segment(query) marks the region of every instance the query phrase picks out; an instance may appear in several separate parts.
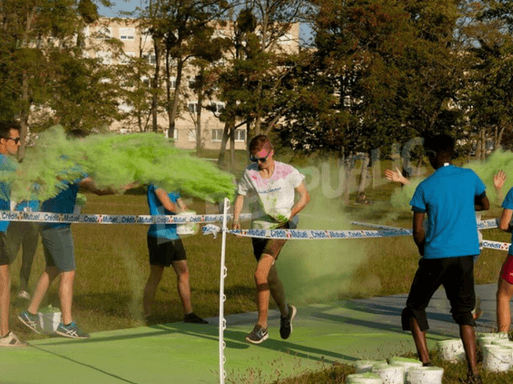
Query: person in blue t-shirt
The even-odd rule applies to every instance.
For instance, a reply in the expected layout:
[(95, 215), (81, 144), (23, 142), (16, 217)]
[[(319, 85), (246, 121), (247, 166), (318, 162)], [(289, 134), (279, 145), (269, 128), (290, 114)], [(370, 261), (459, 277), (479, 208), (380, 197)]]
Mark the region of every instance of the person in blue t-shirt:
[[(27, 309), (18, 315), (18, 319), (25, 325), (37, 333), (41, 333), (37, 315), (38, 309), (48, 289), (56, 277), (60, 275), (59, 290), (60, 307), (62, 315), (62, 320), (55, 333), (68, 338), (81, 339), (89, 338), (89, 334), (81, 330), (73, 320), (72, 313), (73, 285), (75, 274), (75, 257), (74, 246), (70, 223), (46, 223), (41, 226), (41, 235), (43, 242), (44, 254), (46, 262), (46, 267), (38, 281), (31, 301)], [(56, 196), (42, 203), (41, 210), (47, 212), (73, 214), (79, 188), (86, 189), (98, 195), (113, 194), (119, 192), (114, 190), (101, 190), (96, 187), (93, 180), (85, 174), (72, 182), (62, 181), (67, 187)], [(81, 130), (72, 131), (74, 139), (83, 137)], [(131, 188), (135, 185), (129, 185), (125, 189)]]
[[(9, 331), (10, 287), (10, 271), (9, 266), (13, 259), (8, 240), (7, 233), (10, 221), (0, 221), (0, 347), (22, 347), (27, 345), (27, 343), (20, 341), (15, 334)], [(0, 171), (14, 172), (16, 166), (8, 156), (16, 156), (20, 145), (20, 128), (18, 124), (13, 122), (0, 121)], [(9, 184), (1, 182), (0, 186), (3, 196), (10, 196)], [(10, 210), (10, 201), (0, 199), (0, 210)]]
[[(439, 135), (426, 140), (424, 146), (430, 162), (436, 172), (419, 184), (410, 203), (414, 212), (413, 223), (413, 236), (421, 257), (402, 316), (402, 330), (411, 330), (419, 357), (424, 365), (431, 365), (426, 340), (426, 332), (429, 328), (425, 310), (432, 296), (442, 284), (451, 305), (451, 315), (460, 328), (460, 333), (465, 349), (469, 369), (466, 383), (482, 383), (478, 370), (474, 329), (475, 323), (472, 313), (476, 301), (473, 276), (474, 256), (480, 253), (475, 212), (489, 209), (489, 202), (485, 192), (485, 185), (472, 170), (460, 168), (451, 164), (454, 153), (454, 139), (447, 135)], [(426, 232), (422, 224), (427, 213), (428, 219)]]
[[(510, 302), (513, 296), (513, 246), (510, 246), (507, 256), (502, 266), (498, 282), (498, 287), (496, 295), (497, 327), (499, 332), (504, 332), (509, 333), (511, 321), (511, 315)], [(513, 214), (513, 188), (511, 188), (507, 194), (502, 206), (504, 208), (500, 220), (499, 226), (503, 231), (511, 233), (513, 230), (512, 218)]]
[[(192, 307), (189, 280), (189, 272), (186, 257), (186, 253), (181, 240), (177, 233), (176, 224), (152, 224), (148, 230), (147, 241), (149, 253), (150, 273), (144, 291), (143, 301), (144, 317), (147, 324), (151, 324), (155, 321), (152, 317), (152, 309), (155, 293), (163, 274), (164, 268), (172, 265), (177, 277), (177, 290), (182, 303), (184, 314), (184, 322), (191, 323), (207, 324), (208, 322), (195, 314)], [(163, 189), (150, 184), (147, 190), (147, 199), (151, 215), (173, 215), (188, 210), (177, 192), (168, 193)]]

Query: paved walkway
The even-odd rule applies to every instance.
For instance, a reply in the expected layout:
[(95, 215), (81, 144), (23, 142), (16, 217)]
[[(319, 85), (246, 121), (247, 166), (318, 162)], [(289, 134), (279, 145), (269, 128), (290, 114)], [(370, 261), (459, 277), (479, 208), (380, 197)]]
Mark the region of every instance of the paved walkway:
[[(0, 384), (7, 384), (53, 384), (68, 383), (81, 384), (212, 383), (219, 383), (218, 336), (217, 319), (209, 319), (212, 324), (206, 326), (176, 323), (123, 330), (94, 333), (89, 340), (72, 340), (56, 337), (33, 341), (28, 348), (0, 350)], [(385, 359), (414, 349), (410, 334), (400, 329), (400, 314), (406, 299), (406, 295), (393, 296), (305, 306), (299, 308), (292, 336), (286, 342), (279, 338), (279, 314), (273, 310), (270, 322), (270, 338), (259, 346), (249, 345), (244, 339), (256, 320), (256, 313), (228, 316), (225, 334), (227, 383), (236, 383), (253, 376), (255, 383), (268, 383), (280, 377), (296, 375), (308, 369), (318, 369), (333, 362), (353, 363), (360, 359)], [(437, 340), (458, 336), (458, 327), (452, 320), (448, 311), (448, 304), (443, 290), (437, 292), (428, 309), (430, 327), (428, 343), (433, 348)], [(495, 284), (476, 287), (485, 313), (478, 323), (477, 331), (489, 332), (495, 324)]]

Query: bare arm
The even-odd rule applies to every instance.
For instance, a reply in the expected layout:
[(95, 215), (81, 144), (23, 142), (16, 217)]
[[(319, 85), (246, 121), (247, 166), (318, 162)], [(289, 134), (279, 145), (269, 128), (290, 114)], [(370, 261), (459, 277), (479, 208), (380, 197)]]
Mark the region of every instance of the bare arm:
[(426, 213), (414, 212), (413, 221), (413, 235), (414, 241), (418, 248), (420, 255), (424, 256), (425, 236), (425, 232), (422, 224)]
[(497, 201), (500, 205), (500, 203), (503, 199), (502, 192), (502, 188), (507, 178), (506, 174), (503, 170), (499, 170), (494, 176), (493, 178), (494, 186), (497, 198)]
[(294, 205), (291, 210), (291, 215), (289, 219), (291, 219), (297, 214), (309, 203), (310, 199), (309, 193), (308, 192), (303, 182), (299, 185), (299, 186), (295, 188), (295, 190), (299, 195), (299, 199)]
[(504, 209), (502, 213), (499, 226), (501, 230), (512, 233), (511, 232), (513, 231), (513, 227), (511, 225), (511, 219), (513, 214), (513, 210), (509, 209)]
[(174, 214), (178, 213), (179, 211), (179, 206), (171, 201), (166, 191), (160, 188), (155, 188), (155, 193), (157, 197), (165, 209), (170, 212)]
[(232, 225), (232, 229), (241, 229), (239, 217), (243, 207), (245, 195), (239, 195), (238, 194), (234, 203), (234, 213)]
[(391, 171), (393, 170), (388, 169), (385, 171), (385, 175), (387, 179), (394, 182), (398, 182), (404, 185), (407, 185), (411, 183), (410, 180), (406, 179), (402, 174), (400, 170), (396, 166), (396, 171)]

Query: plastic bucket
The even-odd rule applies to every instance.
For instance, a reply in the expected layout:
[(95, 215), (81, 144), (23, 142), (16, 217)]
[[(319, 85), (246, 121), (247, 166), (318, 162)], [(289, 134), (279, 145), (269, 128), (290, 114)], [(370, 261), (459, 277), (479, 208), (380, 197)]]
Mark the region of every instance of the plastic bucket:
[(465, 358), (465, 352), (463, 344), (461, 339), (450, 339), (446, 340), (442, 340), (437, 343), (437, 347), (441, 358), (444, 360), (455, 363), (460, 360)]
[(47, 312), (43, 313), (39, 312), (38, 314), (40, 326), (44, 333), (49, 334), (54, 334), (57, 328), (61, 321), (61, 312)]
[(360, 360), (355, 363), (355, 368), (357, 373), (362, 373), (371, 372), (374, 365), (381, 364), (386, 364), (388, 363), (384, 360), (380, 361), (372, 360)]
[(444, 372), (443, 368), (437, 367), (414, 367), (407, 372), (406, 379), (406, 384), (442, 384), (443, 372)]
[(483, 369), (493, 372), (506, 372), (512, 367), (513, 363), (513, 348), (505, 346), (497, 345), (485, 345), (483, 349)]
[[(198, 233), (199, 227), (198, 223), (193, 223), (189, 222), (189, 223), (177, 225), (177, 229), (176, 227), (177, 234), (181, 236), (186, 235), (193, 235), (197, 233)], [(188, 211), (186, 212), (182, 212), (177, 215), (178, 216), (191, 216), (196, 215), (196, 212), (192, 211)]]
[(363, 373), (361, 374), (352, 374), (347, 376), (346, 379), (346, 383), (349, 384), (383, 384), (383, 383), (382, 379), (378, 375), (371, 373)]
[(498, 332), (493, 333), (481, 333), (477, 334), (477, 339), (478, 345), (482, 348), (486, 345), (491, 345), (493, 341), (500, 339), (504, 339), (508, 340), (508, 334), (505, 332)]
[(372, 372), (376, 374), (382, 378), (383, 384), (404, 384), (405, 374), (405, 368), (403, 365), (393, 364), (377, 364), (372, 367)]

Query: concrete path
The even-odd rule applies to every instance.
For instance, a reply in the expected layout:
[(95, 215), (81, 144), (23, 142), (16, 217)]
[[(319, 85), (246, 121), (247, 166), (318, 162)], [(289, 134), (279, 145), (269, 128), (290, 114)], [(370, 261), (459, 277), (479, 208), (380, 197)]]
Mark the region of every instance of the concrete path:
[[(4, 348), (0, 350), (0, 384), (47, 384), (72, 383), (76, 384), (145, 383), (219, 383), (218, 318), (212, 318), (207, 326), (176, 323), (123, 330), (94, 333), (89, 340), (72, 340), (56, 337), (32, 341), (30, 347), (17, 349)], [(272, 311), (269, 329), (270, 335), (268, 340), (257, 346), (245, 343), (245, 336), (252, 328), (256, 319), (256, 313), (228, 316), (225, 334), (226, 383), (252, 382), (257, 383), (269, 383), (280, 377), (297, 375), (306, 370), (319, 369), (336, 361), (351, 364), (360, 359), (383, 359), (414, 350), (413, 342), (409, 333), (400, 329), (400, 315), (407, 295), (392, 296), (305, 306), (299, 308), (292, 336), (286, 342), (279, 338), (279, 313)], [(451, 319), (445, 293), (441, 289), (435, 295), (428, 310), (430, 328), (428, 342), (432, 348), (438, 340), (458, 336), (458, 327)], [(478, 323), (477, 332), (490, 332), (495, 325), (495, 284), (476, 287), (485, 312)]]

